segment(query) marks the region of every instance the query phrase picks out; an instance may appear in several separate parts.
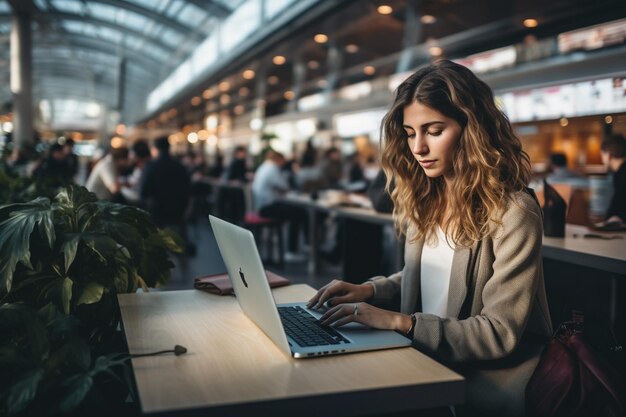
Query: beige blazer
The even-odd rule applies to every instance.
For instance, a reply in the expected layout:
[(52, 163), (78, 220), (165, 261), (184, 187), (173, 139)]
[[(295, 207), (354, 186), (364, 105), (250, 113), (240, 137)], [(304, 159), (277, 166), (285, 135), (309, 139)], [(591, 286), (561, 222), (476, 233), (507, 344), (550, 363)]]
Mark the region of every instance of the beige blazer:
[(420, 276), (423, 240), (405, 244), (405, 266), (403, 271), (388, 277), (375, 277), (371, 279), (375, 288), (374, 302), (391, 302), (399, 292), (401, 313), (415, 314), (416, 320), (413, 344), (419, 349), (443, 361), (463, 374), (467, 380), (467, 398), (465, 410), (471, 409), (478, 415), (514, 416), (524, 414), (524, 389), (538, 361), (543, 346), (535, 339), (548, 339), (552, 332), (544, 285), (541, 251), (543, 233), (541, 209), (532, 195), (520, 192), (513, 195), (503, 215), (501, 227), (492, 226), (495, 233), (467, 248), (457, 248), (453, 258), (449, 289), (447, 318), (421, 313)]

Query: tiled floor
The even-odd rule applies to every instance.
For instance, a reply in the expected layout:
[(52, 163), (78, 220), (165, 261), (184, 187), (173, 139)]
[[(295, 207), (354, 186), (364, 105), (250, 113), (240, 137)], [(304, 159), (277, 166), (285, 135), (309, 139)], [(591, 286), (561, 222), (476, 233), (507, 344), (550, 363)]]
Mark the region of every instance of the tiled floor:
[[(172, 275), (168, 284), (160, 289), (165, 291), (172, 290), (189, 289), (193, 288), (193, 278), (198, 276), (221, 273), (226, 271), (214, 237), (207, 219), (199, 218), (196, 222), (188, 226), (188, 237), (196, 246), (196, 256), (175, 255), (171, 258), (177, 266), (172, 270)], [(322, 263), (320, 273), (316, 276), (310, 276), (307, 271), (307, 266), (306, 262), (288, 263), (282, 268), (267, 266), (269, 270), (288, 278), (294, 283), (305, 283), (315, 288), (319, 288), (340, 275), (341, 267)]]

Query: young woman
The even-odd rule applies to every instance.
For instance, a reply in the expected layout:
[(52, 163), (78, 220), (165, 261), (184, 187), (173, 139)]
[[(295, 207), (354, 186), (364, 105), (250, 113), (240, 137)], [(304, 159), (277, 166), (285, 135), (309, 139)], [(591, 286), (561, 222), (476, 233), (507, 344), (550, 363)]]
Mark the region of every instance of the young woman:
[[(467, 379), (467, 401), (464, 407), (457, 409), (459, 416), (465, 411), (478, 415), (514, 416), (524, 414), (524, 389), (539, 359), (543, 343), (552, 333), (545, 293), (541, 258), (542, 212), (534, 196), (526, 187), (530, 174), (530, 163), (507, 119), (496, 106), (490, 88), (465, 67), (449, 61), (439, 61), (417, 71), (398, 87), (393, 105), (383, 120), (383, 144), (382, 165), (387, 178), (387, 189), (392, 179), (396, 185), (391, 193), (397, 227), (406, 237), (404, 270), (389, 277), (375, 277), (360, 286), (336, 280), (322, 288), (308, 303), (312, 307), (331, 306), (321, 319), (323, 323), (338, 326), (351, 322), (359, 322), (376, 328), (397, 330), (412, 338), (414, 346), (457, 369)], [(397, 295), (400, 299), (400, 312), (382, 309), (373, 305), (392, 301)]]

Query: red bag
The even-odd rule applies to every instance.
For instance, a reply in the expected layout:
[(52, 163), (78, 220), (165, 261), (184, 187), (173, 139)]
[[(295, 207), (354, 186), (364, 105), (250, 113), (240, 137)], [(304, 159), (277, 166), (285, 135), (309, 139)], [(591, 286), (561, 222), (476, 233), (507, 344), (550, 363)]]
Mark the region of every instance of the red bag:
[(565, 417), (586, 416), (621, 417), (626, 416), (626, 385), (622, 376), (597, 354), (590, 347), (583, 337), (583, 320), (562, 323), (545, 350), (526, 388), (526, 415), (535, 417), (554, 416)]

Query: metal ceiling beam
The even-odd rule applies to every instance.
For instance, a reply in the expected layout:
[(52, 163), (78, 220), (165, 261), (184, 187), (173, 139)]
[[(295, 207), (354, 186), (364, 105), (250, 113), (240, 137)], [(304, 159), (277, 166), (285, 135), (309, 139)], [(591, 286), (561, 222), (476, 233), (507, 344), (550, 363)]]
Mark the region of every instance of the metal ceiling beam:
[[(132, 77), (133, 82), (137, 82), (152, 85), (158, 81), (155, 72), (152, 72), (145, 68), (139, 65), (133, 65), (131, 74), (136, 74), (135, 70), (141, 70), (141, 75)], [(44, 63), (50, 63), (59, 64), (63, 66), (68, 66), (70, 64), (65, 56), (50, 54), (44, 55), (37, 55), (33, 57), (33, 64)], [(71, 57), (72, 64), (78, 64), (83, 65), (83, 68), (93, 71), (100, 72), (101, 69), (93, 66), (94, 62), (87, 59), (83, 59), (75, 57)], [(112, 61), (108, 61), (99, 61), (94, 63), (96, 64), (109, 67)], [(8, 61), (4, 62), (0, 62), (0, 69), (4, 66), (9, 66)]]
[[(162, 49), (170, 54), (174, 52), (176, 48), (171, 47), (162, 42), (157, 39), (150, 37), (139, 31), (104, 20), (95, 18), (91, 16), (82, 16), (70, 13), (58, 12), (47, 12), (44, 16), (49, 20), (53, 18), (57, 24), (64, 20), (67, 21), (74, 21), (91, 24), (97, 27), (106, 27), (124, 34), (141, 39)], [(12, 20), (12, 14), (0, 14), (0, 23)], [(81, 36), (86, 35), (81, 33)]]
[(16, 13), (33, 14), (39, 11), (37, 7), (32, 0), (8, 0), (8, 2), (11, 7)]
[[(119, 50), (118, 46), (99, 38), (84, 36), (79, 36), (75, 35), (65, 36), (66, 43), (60, 44), (48, 39), (35, 39), (33, 43), (35, 48), (46, 47), (51, 49), (61, 47), (68, 47), (90, 51), (96, 51), (108, 54), (114, 57), (119, 57)], [(128, 49), (129, 54), (125, 56), (130, 60), (142, 61), (141, 65), (160, 67), (163, 63), (155, 58), (145, 54), (140, 51)]]
[(187, 3), (193, 4), (199, 8), (206, 11), (220, 19), (223, 19), (227, 17), (232, 13), (232, 9), (229, 8), (220, 3), (214, 1), (208, 0), (186, 0)]
[[(79, 67), (68, 67), (61, 69), (61, 68), (34, 70), (34, 84), (41, 81), (45, 81), (48, 77), (61, 78), (65, 78), (77, 80), (82, 80), (91, 83), (96, 86), (105, 85), (109, 88), (115, 88), (117, 85), (117, 80), (110, 74), (102, 73), (98, 74), (90, 73)], [(134, 77), (133, 76), (127, 86), (128, 91), (132, 91), (134, 93), (147, 95), (150, 90), (150, 85), (142, 84), (140, 80)], [(75, 85), (72, 89), (76, 88)]]
[(167, 17), (151, 9), (140, 6), (137, 4), (126, 1), (116, 0), (90, 0), (86, 3), (98, 3), (108, 5), (133, 12), (153, 20), (166, 26), (171, 29), (186, 34), (193, 28), (182, 24), (176, 20)]
[(45, 13), (48, 18), (49, 17), (61, 20), (74, 21), (91, 24), (97, 27), (102, 26), (145, 41), (158, 47), (171, 54), (177, 49), (170, 46), (155, 38), (148, 36), (140, 31), (105, 20), (95, 18), (92, 16), (81, 16), (69, 13), (59, 12)]

